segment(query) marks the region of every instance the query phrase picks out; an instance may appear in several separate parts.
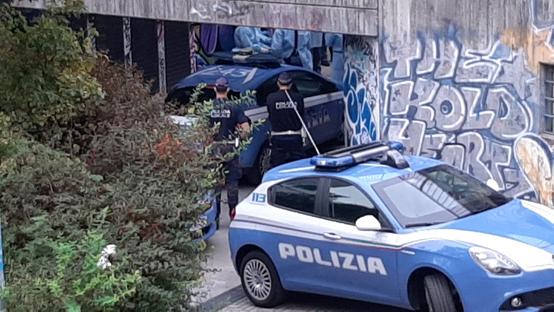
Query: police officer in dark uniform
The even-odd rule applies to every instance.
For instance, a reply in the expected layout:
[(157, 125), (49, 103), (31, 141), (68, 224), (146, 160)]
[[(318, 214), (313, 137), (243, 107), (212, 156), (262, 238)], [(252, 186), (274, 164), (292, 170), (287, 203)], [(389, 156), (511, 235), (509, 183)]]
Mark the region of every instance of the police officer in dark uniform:
[[(303, 132), (302, 123), (294, 109), (294, 105), (302, 118), (304, 115), (304, 101), (300, 94), (292, 90), (292, 78), (289, 73), (284, 72), (279, 75), (277, 83), (279, 88), (277, 92), (269, 94), (266, 101), (267, 108), (271, 125), (271, 153), (270, 164), (272, 168), (285, 163), (301, 159), (305, 157), (303, 146)], [(288, 92), (293, 102), (290, 101), (285, 91)]]
[[(213, 108), (210, 113), (210, 124), (213, 126), (219, 123), (219, 129), (215, 139), (215, 145), (218, 154), (222, 156), (226, 154), (234, 152), (238, 146), (238, 138), (236, 135), (237, 131), (240, 136), (244, 138), (249, 134), (250, 128), (249, 120), (245, 115), (243, 109), (237, 104), (228, 100), (229, 82), (225, 77), (221, 77), (216, 80), (214, 90), (216, 94), (216, 98), (214, 101)], [(242, 175), (242, 171), (239, 165), (238, 156), (224, 163), (226, 173), (225, 180), (225, 184), (227, 191), (227, 200), (229, 208), (229, 215), (231, 219), (234, 217), (235, 209), (238, 204), (239, 189), (238, 188), (239, 180)], [(218, 206), (217, 219), (219, 225), (219, 217), (221, 212), (220, 201), (220, 195), (218, 195)]]

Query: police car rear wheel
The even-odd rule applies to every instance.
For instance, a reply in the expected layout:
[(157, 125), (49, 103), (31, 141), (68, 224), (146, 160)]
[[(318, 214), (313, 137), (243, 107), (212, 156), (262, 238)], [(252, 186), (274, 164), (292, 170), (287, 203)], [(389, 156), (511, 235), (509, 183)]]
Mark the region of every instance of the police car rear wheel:
[(449, 282), (445, 277), (439, 274), (432, 274), (434, 275), (429, 275), (424, 278), (424, 282), (425, 300), (427, 304), (427, 311), (432, 312), (455, 312), (459, 310), (456, 307), (455, 301), (452, 289)]
[(247, 296), (251, 302), (258, 306), (270, 308), (280, 304), (284, 300), (285, 292), (282, 287), (278, 276), (271, 260), (264, 254), (258, 251), (253, 251), (246, 255), (242, 261), (241, 266), (241, 274), (242, 286)]

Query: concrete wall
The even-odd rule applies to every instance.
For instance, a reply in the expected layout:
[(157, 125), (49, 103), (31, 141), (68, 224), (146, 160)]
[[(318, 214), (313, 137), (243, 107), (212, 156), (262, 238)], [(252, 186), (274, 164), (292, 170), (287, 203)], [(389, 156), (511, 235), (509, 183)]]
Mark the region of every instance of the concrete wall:
[(476, 176), (484, 181), (494, 180), (506, 194), (515, 196), (528, 195), (538, 198), (543, 202), (554, 206), (553, 166), (554, 160), (551, 148), (539, 135), (543, 120), (544, 105), (541, 101), (540, 63), (554, 63), (554, 0), (381, 0), (380, 57), (379, 61), (382, 105), (383, 134), (385, 138), (404, 142), (412, 154), (429, 156), (442, 159)]
[[(126, 16), (141, 18), (235, 25), (246, 25), (263, 27), (320, 30), (332, 32), (377, 36), (378, 32), (378, 0), (282, 0), (278, 1), (262, 0), (155, 0), (84, 0), (88, 11), (96, 14)], [(45, 0), (15, 0), (15, 4), (22, 7), (43, 8), (51, 1)]]

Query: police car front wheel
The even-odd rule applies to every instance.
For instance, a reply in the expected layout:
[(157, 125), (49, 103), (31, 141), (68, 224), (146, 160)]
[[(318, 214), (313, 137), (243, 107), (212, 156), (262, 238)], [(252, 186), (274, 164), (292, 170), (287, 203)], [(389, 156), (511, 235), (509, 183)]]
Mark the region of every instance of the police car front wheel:
[(456, 306), (452, 288), (447, 278), (442, 275), (438, 274), (434, 274), (424, 277), (424, 284), (425, 300), (427, 304), (427, 311), (432, 312), (454, 312), (459, 311)]
[(285, 296), (285, 292), (282, 287), (279, 278), (272, 262), (267, 255), (259, 251), (252, 251), (245, 256), (241, 263), (241, 276), (242, 286), (247, 296), (253, 304), (262, 307), (270, 308), (278, 305), (284, 301)]

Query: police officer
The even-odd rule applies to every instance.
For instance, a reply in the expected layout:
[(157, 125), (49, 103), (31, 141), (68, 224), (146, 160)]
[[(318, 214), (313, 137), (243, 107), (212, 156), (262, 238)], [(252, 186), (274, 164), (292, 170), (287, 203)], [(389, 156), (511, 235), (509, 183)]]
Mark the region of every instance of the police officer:
[[(243, 109), (238, 105), (228, 100), (229, 82), (225, 77), (221, 77), (216, 80), (214, 89), (216, 96), (213, 107), (210, 113), (210, 124), (213, 126), (219, 123), (219, 129), (215, 139), (215, 143), (218, 154), (222, 156), (226, 154), (234, 152), (238, 146), (238, 137), (236, 137), (237, 130), (241, 137), (246, 137), (250, 131), (249, 119), (245, 115)], [(226, 173), (225, 180), (225, 184), (227, 191), (227, 200), (229, 208), (229, 214), (230, 218), (234, 218), (235, 209), (238, 204), (238, 197), (239, 193), (238, 186), (238, 182), (242, 175), (242, 171), (239, 164), (237, 155), (234, 158), (224, 163)], [(219, 225), (219, 217), (221, 212), (220, 201), (220, 195), (218, 195), (218, 206), (217, 219)]]
[[(271, 150), (270, 165), (273, 167), (292, 161), (304, 158), (302, 123), (294, 109), (294, 105), (302, 118), (304, 114), (304, 101), (300, 94), (291, 90), (292, 84), (292, 78), (289, 73), (284, 72), (279, 75), (277, 83), (279, 88), (277, 92), (269, 94), (266, 101), (267, 108), (271, 125)], [(288, 92), (293, 102), (291, 103), (285, 91)]]

